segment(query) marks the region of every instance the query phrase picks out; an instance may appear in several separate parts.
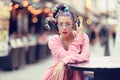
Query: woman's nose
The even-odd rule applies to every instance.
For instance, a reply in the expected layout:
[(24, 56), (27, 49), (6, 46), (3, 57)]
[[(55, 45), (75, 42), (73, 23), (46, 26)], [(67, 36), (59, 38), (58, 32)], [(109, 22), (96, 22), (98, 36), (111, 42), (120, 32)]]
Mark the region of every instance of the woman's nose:
[(63, 29), (66, 29), (66, 27), (67, 26), (63, 25)]

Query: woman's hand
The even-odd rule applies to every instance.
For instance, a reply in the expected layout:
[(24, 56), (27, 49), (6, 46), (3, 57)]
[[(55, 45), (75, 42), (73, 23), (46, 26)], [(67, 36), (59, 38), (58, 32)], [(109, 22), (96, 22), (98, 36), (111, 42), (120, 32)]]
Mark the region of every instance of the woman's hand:
[(80, 25), (79, 27), (77, 23), (76, 22), (76, 27), (78, 36), (81, 36), (82, 32), (83, 34), (84, 29), (83, 24), (81, 19), (80, 21)]
[(60, 61), (62, 62), (58, 62), (60, 63), (56, 66), (52, 75), (52, 78), (50, 79), (55, 80), (59, 80), (61, 78), (64, 67), (64, 62)]

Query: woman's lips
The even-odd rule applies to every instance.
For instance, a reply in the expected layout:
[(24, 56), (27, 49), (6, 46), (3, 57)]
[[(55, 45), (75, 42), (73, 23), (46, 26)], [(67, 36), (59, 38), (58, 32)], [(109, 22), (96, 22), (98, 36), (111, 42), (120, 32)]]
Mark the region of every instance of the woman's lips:
[(67, 34), (67, 32), (62, 32), (63, 34)]

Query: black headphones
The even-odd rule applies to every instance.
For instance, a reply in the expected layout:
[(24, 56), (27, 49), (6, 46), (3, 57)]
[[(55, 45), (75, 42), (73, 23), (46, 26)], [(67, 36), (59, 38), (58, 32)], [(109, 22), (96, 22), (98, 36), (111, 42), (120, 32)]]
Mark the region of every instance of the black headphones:
[(54, 27), (58, 32), (57, 22), (57, 18), (59, 15), (59, 11), (62, 11), (69, 10), (73, 18), (73, 21), (78, 24), (79, 27), (80, 25), (80, 21), (78, 17), (79, 16), (77, 16), (72, 12), (70, 11), (68, 6), (61, 4), (58, 5), (58, 6), (53, 9), (53, 17), (48, 17), (45, 19), (45, 23), (44, 27), (48, 30), (51, 30), (51, 27)]

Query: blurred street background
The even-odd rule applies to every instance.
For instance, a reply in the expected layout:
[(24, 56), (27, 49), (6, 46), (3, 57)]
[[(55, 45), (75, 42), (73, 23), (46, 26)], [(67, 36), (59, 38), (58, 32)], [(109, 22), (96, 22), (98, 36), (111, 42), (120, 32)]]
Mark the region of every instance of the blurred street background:
[(52, 56), (47, 43), (48, 41), (56, 32), (55, 28), (52, 28), (52, 29), (48, 31), (44, 26), (46, 23), (45, 18), (51, 16), (52, 14), (52, 9), (53, 9), (55, 5), (57, 5), (61, 3), (68, 5), (72, 10), (72, 11), (76, 13), (80, 19), (83, 19), (83, 24), (85, 28), (85, 32), (88, 34), (90, 41), (90, 51), (91, 57), (113, 56), (120, 56), (119, 51), (120, 45), (120, 24), (117, 23), (120, 21), (120, 0), (0, 0), (0, 53), (0, 80), (41, 80), (41, 78), (50, 65), (53, 63)]
[[(9, 71), (2, 71), (1, 69), (0, 74), (0, 80), (41, 80), (41, 78), (50, 65), (52, 65), (53, 61), (52, 62), (52, 58), (50, 55), (49, 57), (43, 60), (33, 64), (30, 64), (20, 68), (21, 69)], [(104, 48), (102, 47), (101, 46), (98, 41), (93, 48), (93, 46), (90, 46), (91, 57), (98, 57), (96, 56), (100, 57), (104, 56)], [(111, 45), (113, 45), (112, 38), (110, 41), (110, 49), (112, 53), (114, 49), (115, 48)], [(113, 53), (112, 55), (114, 55)]]

